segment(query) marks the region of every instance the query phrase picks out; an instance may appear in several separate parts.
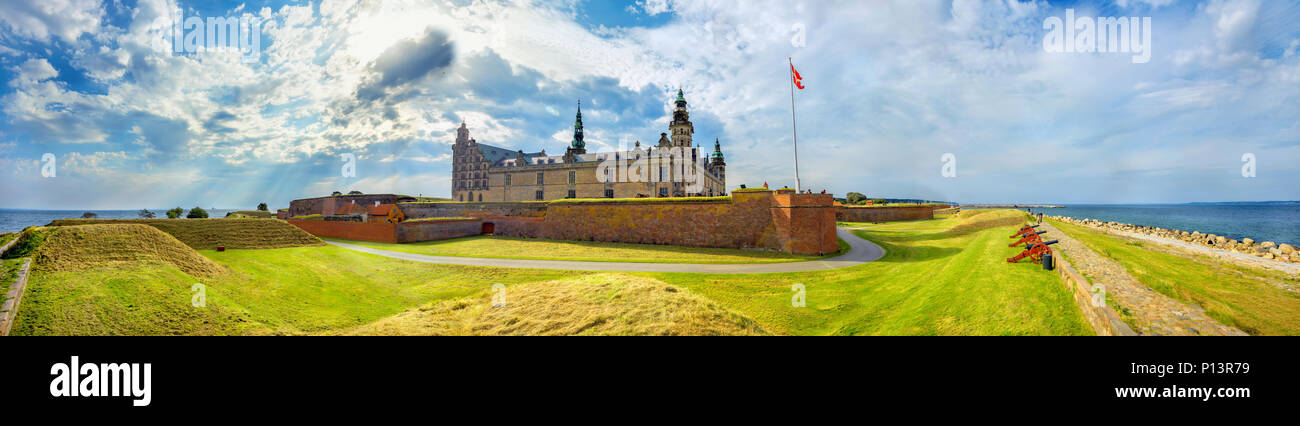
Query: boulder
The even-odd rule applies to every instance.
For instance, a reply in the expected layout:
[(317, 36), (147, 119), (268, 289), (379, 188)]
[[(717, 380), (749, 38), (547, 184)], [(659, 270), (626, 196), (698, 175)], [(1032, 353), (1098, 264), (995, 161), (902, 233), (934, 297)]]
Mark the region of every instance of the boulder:
[(1227, 238), (1223, 236), (1215, 236), (1214, 239), (1217, 245), (1222, 245), (1228, 242)]
[(1283, 253), (1290, 254), (1296, 253), (1297, 251), (1295, 247), (1289, 244), (1284, 243), (1277, 246)]
[(1253, 239), (1249, 238), (1243, 238), (1242, 241), (1242, 243), (1249, 246), (1249, 245), (1253, 245), (1255, 242)]
[(1277, 247), (1276, 243), (1270, 241), (1266, 241), (1260, 244), (1261, 247), (1268, 248), (1272, 248)]

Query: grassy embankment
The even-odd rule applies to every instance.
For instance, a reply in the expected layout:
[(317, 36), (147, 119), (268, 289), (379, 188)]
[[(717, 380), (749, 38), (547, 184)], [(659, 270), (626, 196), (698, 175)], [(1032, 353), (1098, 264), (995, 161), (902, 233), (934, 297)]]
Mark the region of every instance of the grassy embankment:
[[(870, 225), (854, 232), (888, 250), (886, 256), (876, 262), (830, 271), (747, 275), (741, 276), (697, 274), (654, 274), (669, 283), (702, 295), (758, 322), (769, 331), (782, 334), (885, 335), (1082, 335), (1093, 334), (1058, 275), (1031, 263), (1008, 264), (1005, 259), (1021, 251), (1007, 246), (1008, 238), (1025, 219), (1025, 213), (1012, 210), (963, 211), (960, 217)], [(806, 287), (806, 308), (791, 308), (792, 285), (799, 283)]]
[(273, 219), (250, 218), (246, 219), (213, 219), (66, 219), (53, 221), (49, 226), (63, 226), (97, 224), (114, 224), (133, 223), (149, 225), (171, 235), (185, 244), (197, 250), (214, 249), (218, 246), (223, 246), (228, 249), (258, 249), (292, 247), (323, 244), (319, 239), (284, 221)]
[(1227, 325), (1233, 326), (1253, 335), (1300, 335), (1300, 296), (1283, 290), (1276, 283), (1288, 283), (1293, 286), (1300, 283), (1300, 278), (1279, 272), (1243, 267), (1196, 254), (1173, 254), (1154, 249), (1152, 243), (1130, 241), (1084, 227), (1048, 219), (1050, 223), (1080, 241), (1099, 254), (1118, 262), (1143, 284), (1162, 294), (1203, 308), (1209, 316)]
[[(312, 333), (358, 326), (433, 301), (470, 296), (497, 282), (509, 284), (559, 278), (564, 272), (497, 270), (449, 266), (430, 268), (420, 264), (378, 257), (333, 247), (304, 247), (260, 250), (194, 251), (170, 235), (137, 223), (39, 228), (15, 255), (33, 256), (34, 270), (13, 335), (67, 334), (84, 335), (226, 334)], [(206, 297), (204, 308), (193, 307), (194, 284), (203, 284)]]
[[(135, 265), (94, 260), (105, 250), (83, 250), (88, 259), (69, 264), (70, 270), (44, 267), (52, 256), (41, 257), (13, 334), (251, 334), (280, 333), (641, 334), (1090, 334), (1056, 274), (1030, 264), (1007, 264), (1004, 259), (1017, 251), (1005, 245), (1014, 225), (996, 225), (1023, 215), (1016, 212), (983, 212), (957, 218), (878, 225), (857, 232), (890, 251), (881, 261), (839, 270), (809, 273), (724, 276), (700, 274), (604, 274), (419, 264), (330, 247), (303, 247), (261, 250), (202, 251), (201, 255), (221, 266), (221, 271), (186, 273), (188, 256), (151, 258), (139, 253)], [(136, 228), (116, 249), (163, 244), (169, 236)], [(36, 251), (73, 252), (86, 246), (59, 241), (71, 235), (65, 230), (36, 245)], [(506, 285), (506, 308), (488, 310), (494, 282)], [(806, 285), (807, 308), (791, 307), (792, 284)], [(194, 283), (206, 285), (206, 308), (191, 307)], [(165, 253), (185, 253), (174, 241)]]
[(426, 255), (443, 256), (545, 260), (595, 261), (602, 262), (685, 263), (718, 264), (741, 263), (768, 263), (823, 259), (841, 254), (849, 247), (840, 239), (840, 253), (824, 256), (798, 255), (774, 251), (689, 247), (620, 243), (572, 241), (495, 236), (474, 236), (464, 238), (400, 244), (332, 239), (328, 239), (377, 249)]

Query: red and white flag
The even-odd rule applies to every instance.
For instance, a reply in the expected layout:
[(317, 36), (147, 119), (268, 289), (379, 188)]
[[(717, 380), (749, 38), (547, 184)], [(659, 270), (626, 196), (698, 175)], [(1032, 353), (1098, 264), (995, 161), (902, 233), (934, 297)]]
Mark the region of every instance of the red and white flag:
[(793, 78), (793, 84), (799, 89), (805, 89), (805, 87), (802, 83), (802, 77), (794, 67), (791, 63), (791, 67)]

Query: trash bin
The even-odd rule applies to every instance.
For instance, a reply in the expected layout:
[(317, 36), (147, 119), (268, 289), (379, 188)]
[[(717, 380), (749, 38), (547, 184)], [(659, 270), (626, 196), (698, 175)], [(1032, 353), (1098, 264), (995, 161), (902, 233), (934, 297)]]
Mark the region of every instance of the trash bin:
[(1053, 270), (1054, 268), (1053, 258), (1051, 253), (1047, 253), (1042, 255), (1042, 265), (1043, 269), (1048, 270)]

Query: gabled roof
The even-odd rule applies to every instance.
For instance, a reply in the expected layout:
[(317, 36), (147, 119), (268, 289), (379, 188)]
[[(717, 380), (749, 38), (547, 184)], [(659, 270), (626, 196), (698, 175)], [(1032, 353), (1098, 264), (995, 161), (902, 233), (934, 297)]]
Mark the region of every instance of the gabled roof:
[(335, 215), (347, 215), (356, 214), (367, 213), (368, 208), (364, 205), (352, 202), (343, 204), (336, 212)]
[(395, 210), (399, 210), (395, 204), (382, 204), (370, 208), (369, 214), (376, 215), (387, 216), (391, 211)]
[(493, 165), (504, 159), (511, 158), (515, 158), (517, 155), (517, 151), (479, 143), (477, 146), (483, 155), (488, 164)]

